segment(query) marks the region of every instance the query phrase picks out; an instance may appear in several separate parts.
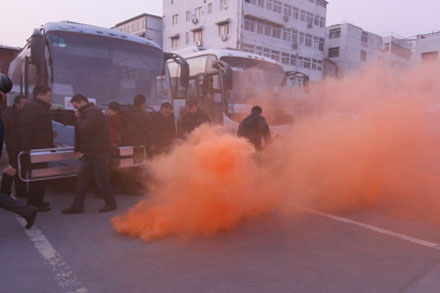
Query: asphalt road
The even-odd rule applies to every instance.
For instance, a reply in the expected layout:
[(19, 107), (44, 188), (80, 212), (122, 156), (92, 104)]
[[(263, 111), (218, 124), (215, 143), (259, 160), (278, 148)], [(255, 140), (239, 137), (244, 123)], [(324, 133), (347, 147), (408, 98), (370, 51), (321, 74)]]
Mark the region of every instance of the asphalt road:
[[(115, 233), (109, 222), (111, 217), (135, 204), (141, 197), (119, 195), (117, 199), (120, 207), (118, 211), (105, 214), (97, 213), (104, 201), (89, 195), (85, 213), (80, 215), (61, 215), (60, 210), (70, 204), (73, 194), (71, 189), (59, 186), (49, 188), (47, 199), (54, 208), (50, 213), (39, 213), (35, 228), (26, 232), (12, 213), (0, 209), (0, 292), (238, 292), (440, 292), (440, 250), (435, 244), (440, 242), (440, 232), (437, 226), (427, 223), (420, 219), (403, 219), (389, 215), (379, 210), (364, 210), (353, 213), (337, 215), (341, 218), (332, 218), (303, 211), (291, 217), (269, 216), (243, 222), (233, 230), (210, 237), (184, 240), (169, 238), (148, 243)], [(361, 226), (359, 222), (375, 226)], [(357, 222), (344, 222), (346, 218)]]

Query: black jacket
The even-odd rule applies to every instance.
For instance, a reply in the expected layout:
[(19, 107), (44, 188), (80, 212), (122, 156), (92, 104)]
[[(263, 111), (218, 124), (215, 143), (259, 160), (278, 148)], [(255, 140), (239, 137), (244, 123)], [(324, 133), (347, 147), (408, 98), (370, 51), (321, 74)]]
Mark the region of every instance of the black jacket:
[(149, 144), (149, 136), (148, 129), (150, 121), (149, 122), (148, 115), (143, 110), (136, 106), (132, 106), (122, 114), (122, 145), (129, 146), (138, 146), (145, 145), (145, 146)]
[(173, 143), (176, 137), (176, 132), (175, 119), (173, 115), (165, 119), (160, 112), (155, 112), (152, 114), (151, 129), (151, 145), (154, 145), (156, 149), (155, 152), (160, 153), (168, 150)]
[(18, 110), (15, 105), (7, 108), (2, 112), (2, 119), (4, 126), (4, 141), (6, 145), (6, 148), (10, 157), (12, 156), (16, 156), (19, 151), (21, 147), (20, 140), (20, 125), (22, 117)]
[(188, 135), (195, 129), (201, 125), (205, 123), (210, 123), (211, 121), (207, 113), (199, 109), (198, 109), (196, 113), (192, 114), (186, 111), (182, 113), (182, 114), (178, 122), (178, 127), (177, 131), (178, 135), (179, 138), (183, 138)]
[(20, 136), (22, 150), (38, 149), (45, 148), (54, 148), (52, 123), (49, 111), (51, 105), (39, 99), (35, 98), (32, 101), (24, 106), (22, 114), (22, 118), (20, 128), (21, 135)]
[(80, 114), (80, 118), (78, 118), (75, 128), (75, 151), (84, 153), (85, 154), (106, 153), (110, 153), (112, 148), (111, 145), (110, 136), (106, 118), (102, 111), (92, 103), (89, 103), (79, 109)]
[(270, 142), (271, 138), (271, 134), (267, 123), (264, 117), (253, 113), (247, 117), (240, 123), (237, 134), (239, 136), (247, 138), (255, 147), (256, 149), (260, 150), (262, 147), (262, 138), (264, 138), (266, 144)]

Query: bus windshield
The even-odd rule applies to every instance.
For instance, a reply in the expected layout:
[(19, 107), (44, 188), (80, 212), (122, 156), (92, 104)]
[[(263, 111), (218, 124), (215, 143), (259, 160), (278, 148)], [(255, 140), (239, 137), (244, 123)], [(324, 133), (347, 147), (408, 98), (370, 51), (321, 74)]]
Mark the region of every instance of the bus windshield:
[(163, 61), (162, 50), (147, 45), (124, 40), (101, 36), (66, 32), (49, 32), (47, 37), (49, 43), (52, 60), (53, 78), (53, 104), (64, 105), (66, 100), (76, 93), (80, 93), (95, 101), (98, 106), (106, 105), (112, 101), (116, 101), (122, 104), (130, 104), (136, 94), (141, 94), (147, 97), (147, 104), (154, 106), (160, 103), (156, 87), (156, 78), (162, 74)]
[(246, 58), (236, 57), (222, 57), (221, 60), (227, 63), (231, 67), (233, 74), (233, 88), (230, 93), (228, 103), (231, 104), (252, 104), (256, 100), (269, 97), (275, 95), (279, 95), (281, 85), (284, 77), (284, 73), (283, 69), (280, 65), (264, 61)]

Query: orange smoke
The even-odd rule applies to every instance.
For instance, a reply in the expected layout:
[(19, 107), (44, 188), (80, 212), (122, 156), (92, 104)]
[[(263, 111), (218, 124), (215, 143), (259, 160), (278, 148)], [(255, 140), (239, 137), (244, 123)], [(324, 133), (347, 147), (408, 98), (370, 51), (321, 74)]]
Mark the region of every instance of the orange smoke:
[(258, 157), (250, 144), (232, 134), (225, 133), (218, 127), (203, 126), (194, 132), (187, 141), (180, 144), (168, 155), (157, 158), (150, 165), (152, 179), (149, 195), (124, 215), (113, 218), (113, 226), (117, 231), (149, 241), (156, 238), (174, 235), (184, 236), (203, 235), (208, 236), (220, 231), (232, 228), (245, 218), (252, 218), (278, 210), (291, 211), (293, 206), (298, 204), (326, 211), (350, 210), (364, 208), (385, 207), (390, 211), (397, 211), (405, 215), (422, 215), (436, 221), (440, 220), (440, 115), (436, 112), (440, 97), (440, 85), (435, 78), (440, 72), (437, 68), (423, 68), (399, 75), (374, 68), (360, 74), (351, 76), (343, 80), (326, 81), (320, 89), (319, 93), (322, 104), (320, 117), (297, 122), (287, 137), (279, 138)]
[(156, 238), (171, 235), (189, 236), (199, 234), (207, 236), (222, 230), (228, 229), (234, 226), (243, 218), (254, 217), (269, 212), (275, 207), (276, 200), (267, 196), (272, 193), (269, 187), (258, 184), (264, 179), (263, 174), (256, 164), (254, 147), (245, 140), (223, 132), (219, 127), (202, 126), (193, 133), (186, 142), (176, 147), (169, 155), (160, 157), (152, 162), (150, 168), (152, 172), (153, 184), (148, 198), (141, 201), (124, 216), (114, 217), (113, 222), (114, 228), (119, 232), (133, 236), (137, 236), (147, 241)]

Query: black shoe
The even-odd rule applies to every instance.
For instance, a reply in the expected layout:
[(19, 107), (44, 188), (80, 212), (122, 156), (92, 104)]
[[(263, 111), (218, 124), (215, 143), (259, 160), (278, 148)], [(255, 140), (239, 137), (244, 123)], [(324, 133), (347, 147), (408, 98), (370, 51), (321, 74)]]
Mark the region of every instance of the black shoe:
[(84, 212), (84, 209), (83, 208), (71, 207), (70, 208), (64, 209), (62, 211), (63, 214), (80, 214)]
[(116, 204), (105, 204), (104, 207), (103, 207), (98, 211), (101, 213), (102, 213), (114, 210), (118, 207), (117, 206)]
[(25, 229), (30, 229), (32, 227), (35, 222), (36, 217), (37, 213), (37, 209), (34, 209), (34, 210), (31, 215), (27, 218), (25, 218), (25, 219), (27, 223), (25, 226)]

